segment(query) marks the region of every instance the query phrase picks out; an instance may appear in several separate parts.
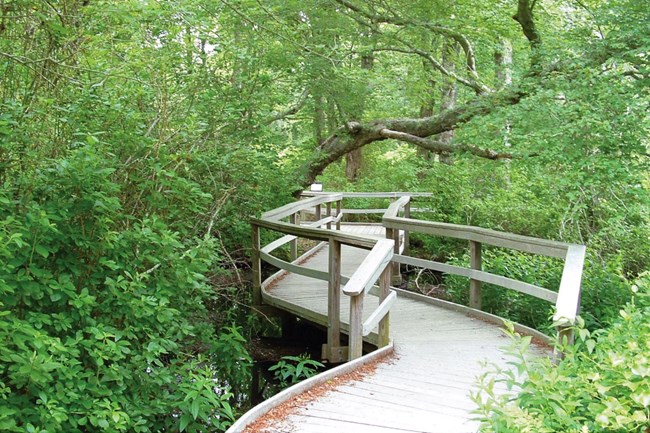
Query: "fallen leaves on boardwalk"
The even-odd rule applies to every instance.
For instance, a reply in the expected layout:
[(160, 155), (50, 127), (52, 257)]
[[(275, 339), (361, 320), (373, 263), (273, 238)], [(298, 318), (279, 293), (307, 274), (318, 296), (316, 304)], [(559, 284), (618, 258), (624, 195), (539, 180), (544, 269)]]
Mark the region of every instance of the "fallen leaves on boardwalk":
[(365, 377), (374, 373), (379, 362), (383, 363), (390, 360), (390, 355), (369, 363), (360, 367), (354, 371), (330, 379), (307, 390), (272, 409), (267, 413), (252, 423), (247, 426), (243, 433), (288, 433), (294, 431), (293, 427), (290, 423), (286, 422), (287, 418), (301, 408), (325, 395), (329, 392), (342, 385), (347, 385), (357, 381), (361, 381)]

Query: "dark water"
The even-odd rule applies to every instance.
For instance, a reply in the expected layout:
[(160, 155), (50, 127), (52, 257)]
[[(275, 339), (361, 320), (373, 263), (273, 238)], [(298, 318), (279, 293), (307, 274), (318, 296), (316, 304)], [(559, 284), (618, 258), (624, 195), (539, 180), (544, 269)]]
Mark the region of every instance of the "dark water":
[(250, 350), (253, 361), (252, 379), (250, 397), (250, 403), (251, 407), (270, 397), (284, 389), (283, 385), (274, 377), (274, 373), (268, 369), (277, 364), (285, 356), (306, 356), (312, 359), (323, 363), (324, 367), (320, 368), (319, 372), (336, 366), (321, 360), (321, 347), (326, 341), (326, 330), (299, 319), (284, 319), (282, 336), (268, 337), (259, 337), (251, 342)]

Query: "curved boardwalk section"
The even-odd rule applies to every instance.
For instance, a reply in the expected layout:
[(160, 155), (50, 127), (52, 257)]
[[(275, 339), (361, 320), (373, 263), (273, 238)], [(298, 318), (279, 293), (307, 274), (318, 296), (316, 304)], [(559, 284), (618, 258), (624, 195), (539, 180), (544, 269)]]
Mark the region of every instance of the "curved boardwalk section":
[[(410, 196), (406, 193), (389, 193), (393, 202), (383, 215), (382, 225), (342, 225), (344, 192), (320, 195), (267, 212), (260, 218), (252, 218), (253, 234), (254, 298), (256, 304), (280, 309), (327, 328), (327, 343), (323, 348), (323, 358), (335, 362), (345, 360), (349, 362), (286, 390), (251, 410), (233, 425), (229, 432), (273, 433), (290, 432), (315, 433), (345, 432), (366, 433), (407, 432), (474, 433), (479, 426), (471, 417), (476, 405), (470, 396), (477, 378), (484, 372), (486, 363), (505, 369), (509, 368), (501, 348), (508, 343), (501, 329), (502, 319), (480, 311), (482, 282), (531, 295), (555, 304), (554, 320), (561, 338), (572, 339), (571, 331), (579, 306), (581, 277), (585, 247), (472, 227), (410, 219)], [(483, 244), (553, 257), (564, 261), (560, 287), (552, 290), (482, 271), (481, 250)], [(470, 308), (403, 291), (390, 287), (391, 275), (399, 276), (400, 263), (469, 278)], [(468, 240), (470, 259), (469, 269), (408, 256), (409, 232)], [(298, 237), (321, 242), (319, 246), (298, 258)], [(261, 282), (261, 261), (283, 269), (268, 280)], [(260, 244), (262, 229), (285, 235), (263, 248)], [(272, 251), (289, 244), (290, 263), (272, 255)], [(300, 224), (301, 212), (313, 206), (316, 221)], [(533, 346), (532, 356), (551, 356), (546, 346)], [(515, 324), (515, 329), (548, 341), (546, 337), (533, 330)], [(362, 349), (370, 344), (381, 347), (377, 352), (362, 356)]]
[[(498, 349), (508, 343), (498, 326), (431, 303), (427, 299), (411, 299), (401, 292), (391, 310), (390, 323), (390, 335), (395, 343), (395, 353), (378, 364), (374, 370), (353, 381), (328, 389), (320, 398), (293, 407), (284, 419), (273, 419), (260, 431), (281, 432), (329, 433), (334, 432), (376, 433), (392, 432), (476, 432), (477, 424), (471, 420), (471, 411), (476, 407), (468, 395), (476, 378), (484, 371), (483, 360), (506, 368), (503, 353)], [(280, 275), (263, 294), (264, 302), (303, 315), (305, 311), (313, 312), (309, 320), (322, 324), (327, 323), (327, 282), (315, 280), (295, 274)], [(349, 247), (342, 247), (342, 274), (351, 275), (367, 254), (365, 250)], [(326, 245), (303, 265), (309, 268), (327, 270), (328, 248)], [(341, 304), (342, 329), (347, 330), (349, 311), (346, 303)], [(365, 301), (371, 304), (378, 303), (377, 296), (370, 294)]]

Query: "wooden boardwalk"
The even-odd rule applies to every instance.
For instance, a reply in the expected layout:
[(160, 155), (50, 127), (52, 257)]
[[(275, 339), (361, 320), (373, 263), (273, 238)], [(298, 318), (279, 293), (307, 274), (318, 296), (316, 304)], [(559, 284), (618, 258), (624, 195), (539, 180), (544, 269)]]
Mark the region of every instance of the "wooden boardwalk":
[[(477, 376), (485, 370), (484, 361), (506, 367), (504, 356), (500, 349), (507, 341), (499, 327), (449, 309), (434, 305), (426, 300), (408, 297), (401, 293), (391, 311), (390, 335), (395, 342), (395, 354), (379, 364), (374, 371), (355, 381), (330, 389), (319, 399), (295, 408), (285, 419), (275, 422), (262, 431), (277, 433), (284, 432), (324, 433), (337, 432), (371, 433), (398, 432), (438, 432), (442, 433), (473, 432), (477, 431), (477, 423), (471, 420), (471, 412), (475, 407), (469, 395)], [(263, 294), (264, 303), (293, 312), (313, 322), (325, 325), (327, 321), (327, 282), (287, 273), (279, 277)], [(358, 267), (368, 252), (362, 249), (344, 246), (342, 250), (342, 274), (351, 275)], [(302, 265), (312, 269), (327, 270), (329, 247), (325, 246)], [(343, 229), (372, 236), (382, 236), (382, 227), (350, 226)], [(349, 303), (341, 302), (341, 320), (345, 332), (349, 314)], [(377, 295), (369, 295), (365, 301), (372, 305), (378, 303)], [(370, 334), (371, 342), (377, 335)]]
[[(253, 408), (238, 420), (226, 433), (298, 433), (477, 432), (478, 424), (471, 415), (476, 406), (471, 396), (478, 378), (486, 371), (486, 362), (505, 370), (510, 367), (501, 349), (509, 343), (501, 329), (502, 319), (481, 311), (481, 284), (488, 283), (554, 303), (558, 337), (570, 343), (579, 306), (581, 278), (585, 254), (585, 246), (535, 238), (481, 228), (410, 218), (411, 193), (388, 193), (324, 193), (265, 212), (261, 218), (252, 218), (253, 301), (256, 306), (279, 309), (327, 328), (327, 343), (323, 349), (323, 357), (334, 362), (348, 358), (348, 362), (291, 387)], [(483, 271), (481, 255), (482, 244), (560, 259), (564, 262), (559, 288), (550, 289)], [(391, 276), (398, 277), (402, 264), (469, 278), (469, 308), (390, 287)], [(469, 268), (408, 256), (409, 233), (447, 237), (468, 242), (470, 262)], [(381, 225), (342, 225), (343, 215), (363, 213), (359, 209), (347, 210), (342, 206), (344, 198), (389, 198), (393, 201), (383, 214)], [(298, 257), (298, 242), (301, 238), (320, 242), (320, 246)], [(268, 280), (262, 281), (262, 261), (282, 269)], [(537, 331), (515, 324), (515, 329), (548, 342), (548, 338)], [(281, 235), (266, 246), (261, 245), (263, 230)], [(531, 356), (551, 356), (547, 346), (532, 346)], [(271, 253), (284, 245), (289, 245), (289, 262)], [(310, 209), (316, 220), (302, 223), (302, 213)], [(381, 348), (362, 357), (363, 344), (368, 348), (374, 345)], [(348, 342), (341, 341), (340, 333), (348, 334)]]

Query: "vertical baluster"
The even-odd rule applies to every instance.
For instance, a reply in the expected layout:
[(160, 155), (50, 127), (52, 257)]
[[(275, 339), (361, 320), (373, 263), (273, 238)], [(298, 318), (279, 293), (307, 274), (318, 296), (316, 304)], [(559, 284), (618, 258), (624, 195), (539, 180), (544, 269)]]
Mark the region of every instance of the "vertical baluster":
[(260, 247), (260, 227), (256, 225), (252, 225), (252, 251), (253, 279), (253, 305), (257, 306), (261, 305), (262, 300), (261, 297), (261, 270)]
[[(298, 239), (296, 238), (290, 242), (290, 254), (291, 260), (292, 262), (296, 260), (298, 255)], [(290, 223), (294, 225), (300, 224), (299, 223), (298, 219), (298, 215), (299, 214), (295, 213), (291, 215), (290, 216)]]
[[(409, 231), (405, 229), (404, 231), (403, 240), (403, 250), (402, 254), (405, 255), (409, 255), (410, 249), (410, 238)], [(410, 218), (410, 202), (411, 201), (407, 202), (404, 208), (404, 218)]]
[[(399, 229), (386, 228), (386, 238), (394, 240), (394, 245), (393, 250), (394, 254), (399, 255), (400, 253), (399, 248)], [(391, 279), (393, 285), (398, 286), (401, 284), (400, 264), (394, 261), (388, 266), (392, 268), (391, 271), (392, 278)]]
[(318, 221), (321, 219), (321, 205), (319, 204), (315, 206), (315, 220)]
[(350, 307), (349, 350), (349, 361), (353, 360), (362, 356), (363, 344), (363, 339), (362, 330), (363, 324), (362, 319), (364, 295), (362, 291), (359, 295), (350, 297)]
[[(326, 217), (328, 217), (328, 218), (332, 216), (332, 203), (330, 202), (329, 201), (326, 205)], [(327, 229), (331, 229), (331, 222), (328, 222), (326, 226)]]
[[(341, 215), (342, 207), (342, 201), (340, 200), (339, 199), (336, 203), (336, 214), (337, 218), (339, 217), (337, 216)], [(338, 219), (337, 220), (336, 226), (336, 230), (341, 230), (341, 219)]]
[[(481, 309), (481, 288), (482, 284), (480, 280), (470, 279), (469, 307), (479, 310)], [(481, 244), (478, 242), (470, 241), (470, 263), (471, 269), (480, 271), (482, 268), (482, 261)]]
[[(378, 333), (378, 347), (383, 347), (388, 345), (390, 340), (389, 332), (390, 322), (390, 313), (387, 313), (383, 319), (379, 322)], [(380, 276), (379, 289), (380, 289), (379, 298), (379, 305), (383, 302), (389, 294), (390, 290), (391, 274), (391, 270), (390, 266), (387, 266)]]
[(553, 353), (555, 360), (559, 361), (560, 359), (564, 358), (564, 353), (559, 350), (565, 345), (565, 341), (567, 346), (574, 345), (574, 331), (573, 327), (565, 325), (561, 325), (556, 327), (557, 331), (557, 339), (559, 344), (554, 348), (554, 353)]
[(342, 360), (341, 346), (340, 341), (340, 299), (341, 295), (340, 284), (341, 254), (341, 243), (333, 239), (329, 239), (329, 261), (328, 308), (328, 317), (327, 340), (326, 350), (323, 356), (332, 362), (338, 362)]

